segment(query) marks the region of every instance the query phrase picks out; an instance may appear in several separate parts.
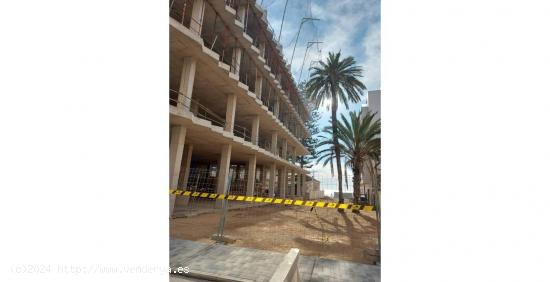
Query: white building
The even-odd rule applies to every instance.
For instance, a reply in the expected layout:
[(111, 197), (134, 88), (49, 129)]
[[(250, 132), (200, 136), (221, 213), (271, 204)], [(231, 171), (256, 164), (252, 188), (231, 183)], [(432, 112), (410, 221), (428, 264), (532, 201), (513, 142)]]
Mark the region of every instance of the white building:
[[(376, 114), (374, 119), (380, 119), (381, 115), (381, 90), (375, 90), (371, 91), (368, 91), (367, 99), (366, 103), (362, 105), (361, 110), (361, 117), (364, 117), (368, 111)], [(364, 168), (362, 173), (361, 184), (361, 188), (368, 193), (371, 188), (371, 184), (368, 172), (366, 168)]]

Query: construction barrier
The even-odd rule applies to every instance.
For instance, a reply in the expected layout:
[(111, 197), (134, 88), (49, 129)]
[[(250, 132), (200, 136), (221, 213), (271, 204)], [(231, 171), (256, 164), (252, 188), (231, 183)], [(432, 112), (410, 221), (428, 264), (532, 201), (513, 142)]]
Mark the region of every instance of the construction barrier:
[(363, 211), (373, 211), (373, 206), (369, 205), (365, 205), (347, 204), (343, 203), (341, 204), (334, 202), (312, 201), (307, 201), (296, 199), (287, 199), (263, 197), (236, 195), (228, 195), (212, 193), (184, 191), (180, 190), (170, 189), (170, 194), (178, 196), (205, 198), (220, 200), (240, 201), (260, 203), (266, 203), (280, 205), (284, 205), (303, 206), (308, 207), (340, 209)]

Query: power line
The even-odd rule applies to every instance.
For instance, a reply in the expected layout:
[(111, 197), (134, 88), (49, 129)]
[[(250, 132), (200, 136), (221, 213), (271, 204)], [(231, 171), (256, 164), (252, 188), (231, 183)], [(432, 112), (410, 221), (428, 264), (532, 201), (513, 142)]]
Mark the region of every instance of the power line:
[(299, 38), (300, 32), (304, 23), (310, 21), (317, 21), (320, 19), (315, 18), (306, 17), (302, 18), (298, 32), (296, 38), (292, 54), (290, 62), (290, 66), (292, 65), (293, 59), (295, 52), (297, 43)]
[(282, 18), (280, 30), (278, 38), (277, 42), (278, 40), (280, 43), (280, 39), (282, 31), (284, 20), (286, 12), (288, 1), (289, 0), (286, 0), (285, 3), (285, 5)]

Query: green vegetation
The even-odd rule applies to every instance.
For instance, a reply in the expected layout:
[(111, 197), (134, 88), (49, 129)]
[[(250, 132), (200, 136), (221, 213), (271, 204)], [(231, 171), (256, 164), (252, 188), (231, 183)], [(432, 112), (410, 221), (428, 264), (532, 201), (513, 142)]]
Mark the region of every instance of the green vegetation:
[(360, 101), (366, 86), (358, 79), (363, 76), (361, 67), (357, 66), (353, 57), (347, 57), (341, 60), (341, 52), (335, 53), (330, 52), (326, 62), (320, 61), (320, 65), (312, 67), (310, 78), (306, 85), (306, 96), (314, 103), (317, 108), (325, 102), (329, 102), (331, 110), (331, 122), (332, 140), (334, 155), (336, 162), (338, 180), (339, 202), (343, 203), (342, 185), (341, 150), (337, 138), (338, 134), (337, 119), (337, 111), (339, 101), (343, 102), (346, 108), (349, 108), (348, 102), (356, 103)]
[[(377, 182), (373, 179), (378, 179), (377, 171), (380, 161), (380, 150), (381, 138), (380, 140), (381, 125), (379, 119), (374, 120), (375, 114), (368, 111), (363, 118), (357, 112), (349, 112), (349, 119), (345, 116), (341, 114), (341, 121), (337, 119), (338, 134), (337, 138), (342, 152), (342, 156), (345, 166), (350, 168), (353, 174), (353, 186), (354, 202), (358, 204), (360, 193), (361, 170), (366, 167), (369, 172), (369, 177), (374, 188)], [(328, 126), (322, 131), (328, 135), (322, 136), (318, 146), (329, 146), (317, 152), (319, 153), (318, 162), (323, 162), (323, 167), (330, 163), (332, 172), (334, 156), (334, 151), (333, 138), (331, 128)]]
[(318, 158), (317, 147), (319, 146), (319, 138), (315, 136), (319, 133), (319, 129), (318, 122), (320, 118), (319, 112), (315, 106), (306, 98), (304, 88), (305, 90), (305, 83), (303, 82), (298, 85), (299, 93), (304, 99), (306, 105), (310, 114), (309, 119), (305, 121), (305, 125), (310, 133), (310, 137), (302, 138), (301, 142), (308, 150), (310, 154), (297, 157), (297, 160), (301, 168), (310, 168), (313, 166), (313, 162)]

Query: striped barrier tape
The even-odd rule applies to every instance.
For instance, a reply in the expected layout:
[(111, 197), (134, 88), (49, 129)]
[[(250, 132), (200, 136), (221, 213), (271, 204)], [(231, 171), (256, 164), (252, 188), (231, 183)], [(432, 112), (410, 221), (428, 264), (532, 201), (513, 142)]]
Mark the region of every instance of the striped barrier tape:
[(367, 205), (346, 204), (344, 203), (340, 204), (335, 202), (311, 201), (307, 201), (296, 199), (286, 199), (265, 197), (261, 197), (237, 195), (228, 195), (212, 193), (184, 191), (180, 190), (170, 189), (170, 194), (181, 196), (205, 198), (220, 200), (243, 201), (248, 202), (265, 203), (283, 205), (288, 205), (323, 208), (330, 208), (337, 209), (335, 208), (364, 211), (373, 211), (373, 206)]

